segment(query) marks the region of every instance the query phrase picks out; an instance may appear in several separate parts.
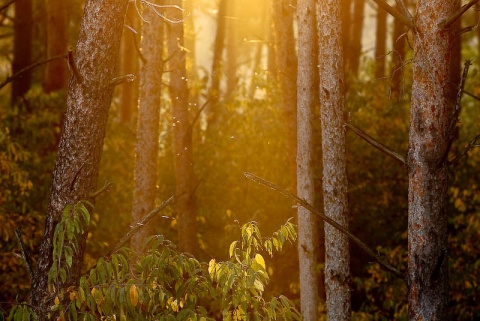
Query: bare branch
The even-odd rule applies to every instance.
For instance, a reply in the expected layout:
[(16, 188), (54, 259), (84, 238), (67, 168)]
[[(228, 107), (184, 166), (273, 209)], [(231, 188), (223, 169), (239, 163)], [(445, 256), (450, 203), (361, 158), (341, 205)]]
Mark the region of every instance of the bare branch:
[(386, 2), (383, 0), (371, 0), (373, 1), (380, 7), (386, 11), (395, 18), (399, 19), (403, 23), (407, 26), (412, 29), (415, 29), (414, 20), (409, 17), (403, 13), (400, 12), (391, 6)]
[(209, 99), (204, 102), (204, 103), (198, 110), (191, 124), (192, 128), (198, 120), (202, 112), (207, 106), (210, 102), (210, 100)]
[(476, 100), (480, 101), (480, 97), (475, 95), (474, 94), (464, 90), (463, 93), (471, 97)]
[(0, 12), (6, 9), (7, 8), (17, 0), (12, 0), (6, 3), (0, 7)]
[(133, 74), (127, 74), (125, 75), (113, 78), (110, 82), (110, 86), (114, 86), (115, 87), (121, 84), (126, 83), (133, 82), (136, 78), (137, 77)]
[(463, 151), (463, 152), (458, 155), (448, 162), (450, 166), (456, 166), (462, 158), (466, 156), (469, 151), (476, 147), (480, 147), (480, 143), (476, 143), (480, 140), (480, 134), (479, 134), (472, 139), (467, 146)]
[(378, 263), (381, 267), (390, 272), (401, 279), (405, 280), (405, 275), (397, 269), (392, 265), (385, 261), (371, 249), (363, 242), (338, 223), (320, 212), (314, 207), (308, 203), (304, 200), (282, 188), (249, 172), (244, 172), (245, 177), (255, 182), (270, 188), (291, 199), (295, 201), (299, 205), (303, 207), (312, 213), (316, 215), (348, 237), (351, 240), (362, 249)]
[(7, 77), (0, 85), (0, 89), (1, 89), (14, 80), (19, 77), (23, 75), (24, 73), (29, 71), (37, 67), (55, 60), (61, 59), (65, 59), (67, 56), (67, 54), (64, 54), (56, 56), (35, 63), (28, 66), (24, 68), (19, 71), (14, 75)]
[(106, 256), (108, 257), (117, 252), (125, 243), (129, 241), (130, 238), (144, 226), (157, 214), (174, 202), (174, 195), (169, 198), (160, 205), (145, 216), (142, 220), (134, 225), (120, 240), (114, 247)]
[(441, 24), (441, 28), (444, 29), (448, 28), (458, 19), (471, 7), (476, 4), (479, 0), (471, 0), (471, 1), (464, 5), (456, 12), (449, 18), (444, 22)]
[(461, 101), (464, 88), (469, 68), (472, 64), (472, 60), (468, 60), (464, 62), (464, 67), (461, 80), (459, 85), (455, 102), (454, 110), (452, 115), (450, 125), (448, 129), (450, 137), (450, 145), (451, 145), (456, 136), (455, 131), (458, 121), (461, 110)]
[(104, 192), (109, 190), (113, 185), (113, 184), (114, 183), (110, 182), (108, 183), (107, 183), (100, 189), (90, 195), (90, 198), (95, 198)]
[(353, 125), (349, 123), (345, 123), (345, 125), (361, 138), (382, 152), (400, 162), (404, 165), (406, 165), (406, 162), (404, 157), (383, 144), (379, 142), (369, 135)]
[(20, 246), (22, 257), (29, 273), (31, 280), (33, 280), (33, 276), (34, 274), (30, 257), (29, 257), (26, 249), (22, 239), (21, 232), (16, 228), (14, 231)]

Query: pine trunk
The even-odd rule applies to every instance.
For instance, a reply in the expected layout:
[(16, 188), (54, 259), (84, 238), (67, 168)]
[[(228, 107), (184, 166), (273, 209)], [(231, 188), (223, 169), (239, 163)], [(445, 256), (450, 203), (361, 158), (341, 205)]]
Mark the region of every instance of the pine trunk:
[[(175, 208), (178, 220), (178, 224), (179, 242), (181, 250), (191, 253), (197, 253), (198, 246), (196, 222), (195, 186), (196, 182), (194, 170), (192, 147), (192, 127), (189, 118), (189, 93), (187, 84), (186, 61), (186, 53), (184, 49), (184, 30), (183, 23), (167, 23), (168, 37), (167, 41), (169, 61), (170, 81), (170, 93), (172, 104), (172, 121), (174, 162), (176, 183)], [(167, 12), (168, 17), (182, 21), (185, 21), (182, 12), (171, 7)], [(183, 2), (180, 0), (172, 0), (167, 3), (181, 7)]]
[[(318, 85), (316, 74), (317, 57), (316, 34), (316, 9), (314, 1), (308, 0), (299, 0), (297, 4), (298, 28), (298, 67), (297, 88), (298, 92), (297, 101), (297, 183), (297, 195), (310, 204), (315, 204), (314, 179), (314, 133), (313, 126), (315, 122), (314, 109), (317, 105), (315, 95), (319, 91), (315, 89)], [(300, 293), (301, 313), (305, 321), (318, 321), (319, 291), (319, 279), (316, 267), (318, 262), (319, 246), (319, 222), (317, 216), (304, 208), (298, 207), (298, 242)]]
[(449, 109), (450, 67), (450, 57), (453, 43), (452, 30), (441, 28), (441, 23), (447, 19), (453, 11), (455, 0), (420, 0), (417, 5), (416, 20), (416, 30), (414, 38), (413, 84), (411, 108), (408, 160), (409, 186), (408, 238), (409, 244), (408, 262), (409, 320), (448, 320), (448, 267), (447, 244), (447, 222), (448, 178), (447, 157), (452, 137), (451, 128), (451, 113)]
[[(67, 106), (54, 173), (44, 235), (40, 245), (38, 266), (33, 280), (30, 298), (32, 306), (38, 307), (38, 320), (46, 320), (53, 298), (48, 289), (48, 273), (52, 263), (53, 234), (56, 226), (66, 205), (75, 203), (81, 200), (92, 200), (91, 196), (97, 188), (98, 173), (109, 110), (114, 87), (110, 84), (114, 76), (124, 21), (124, 16), (128, 0), (105, 0), (101, 2), (89, 0), (85, 5), (83, 18), (72, 68), (73, 72), (69, 80)], [(63, 287), (75, 286), (78, 282), (83, 260), (83, 252), (87, 235), (83, 235), (82, 239), (78, 240), (78, 253), (74, 255), (72, 268)]]
[[(344, 66), (342, 40), (342, 8), (338, 0), (320, 0), (318, 21), (320, 50), (319, 60), (321, 120), (322, 124), (323, 176), (324, 213), (344, 227), (348, 229), (348, 188), (346, 164), (346, 154), (344, 116)], [(325, 279), (328, 320), (350, 320), (351, 307), (350, 286), (350, 267), (349, 244), (348, 238), (330, 225), (325, 224)]]
[[(15, 5), (14, 34), (14, 49), (12, 67), (12, 74), (15, 74), (32, 63), (32, 30), (33, 26), (32, 5), (32, 0), (16, 0)], [(12, 88), (11, 95), (12, 103), (18, 102), (28, 91), (31, 85), (32, 71), (28, 71), (12, 81)]]
[(375, 59), (375, 78), (381, 78), (385, 76), (386, 47), (387, 31), (387, 12), (380, 8), (377, 9), (376, 32)]
[[(393, 39), (393, 51), (391, 71), (391, 93), (392, 99), (397, 100), (401, 98), (403, 94), (403, 90), (402, 85), (404, 74), (403, 70), (404, 68), (405, 54), (406, 36), (406, 28), (402, 22), (398, 19), (394, 18), (394, 29), (392, 35)], [(399, 7), (398, 5), (394, 7), (399, 12)]]
[(362, 54), (362, 39), (364, 16), (365, 4), (365, 0), (354, 0), (353, 15), (351, 25), (351, 44), (350, 66), (349, 70), (355, 77), (359, 77), (358, 76)]
[[(148, 212), (154, 209), (156, 197), (158, 145), (159, 135), (159, 113), (161, 101), (161, 87), (163, 67), (162, 53), (163, 49), (163, 19), (159, 16), (149, 7), (144, 5), (142, 15), (144, 19), (142, 27), (141, 50), (143, 60), (141, 61), (140, 72), (139, 100), (137, 126), (135, 154), (134, 183), (134, 190), (132, 215), (133, 223), (140, 222)], [(144, 243), (150, 234), (151, 226), (145, 226), (132, 236), (131, 247), (137, 253), (143, 253)]]

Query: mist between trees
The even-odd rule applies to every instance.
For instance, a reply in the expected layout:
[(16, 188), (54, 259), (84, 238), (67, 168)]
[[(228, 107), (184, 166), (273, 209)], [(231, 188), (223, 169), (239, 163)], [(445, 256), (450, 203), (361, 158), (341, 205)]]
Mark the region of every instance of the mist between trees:
[(245, 0), (104, 0), (18, 0), (0, 2), (0, 317), (11, 320), (134, 320), (275, 320), (478, 320), (480, 228), (479, 150), (480, 128), (478, 62), (480, 43), (478, 1), (428, 0), (318, 0)]

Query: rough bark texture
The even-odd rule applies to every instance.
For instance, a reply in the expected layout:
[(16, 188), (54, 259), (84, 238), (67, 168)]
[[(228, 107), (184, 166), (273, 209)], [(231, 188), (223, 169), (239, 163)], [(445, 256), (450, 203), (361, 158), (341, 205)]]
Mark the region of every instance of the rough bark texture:
[[(318, 24), (320, 49), (319, 61), (320, 71), (320, 95), (322, 130), (324, 208), (325, 214), (343, 226), (348, 228), (348, 204), (345, 138), (344, 115), (344, 76), (342, 38), (342, 9), (338, 0), (320, 0)], [(325, 228), (325, 249), (326, 253), (325, 266), (325, 279), (328, 320), (350, 320), (351, 305), (350, 288), (350, 262), (348, 238), (326, 223)]]
[(137, 33), (141, 34), (140, 20), (134, 2), (129, 2), (125, 23), (127, 27), (124, 28), (124, 36), (122, 37), (120, 63), (120, 74), (123, 75), (132, 74), (137, 75), (137, 81), (123, 84), (120, 88), (120, 121), (123, 123), (129, 123), (132, 119), (134, 109), (137, 105), (138, 99), (138, 84), (139, 58), (136, 47), (137, 47), (137, 35), (129, 28), (133, 28)]
[(408, 238), (409, 243), (408, 264), (409, 304), (409, 320), (448, 320), (448, 266), (447, 243), (447, 191), (448, 187), (447, 156), (451, 139), (450, 125), (451, 121), (448, 103), (450, 74), (450, 58), (453, 38), (451, 30), (442, 30), (440, 25), (453, 11), (455, 0), (421, 0), (417, 2), (416, 19), (416, 30), (414, 38), (413, 84), (411, 109), (408, 159), (409, 187)]
[[(391, 73), (391, 93), (392, 99), (397, 100), (401, 98), (403, 91), (402, 87), (403, 75), (403, 66), (405, 58), (406, 28), (402, 22), (398, 19), (394, 19), (394, 28), (392, 36), (393, 38), (393, 50), (392, 65), (390, 73)], [(396, 4), (395, 8), (398, 12), (400, 7)]]
[[(14, 49), (12, 67), (12, 74), (15, 74), (32, 63), (32, 25), (33, 21), (32, 14), (32, 0), (16, 0), (15, 5), (14, 34)], [(28, 71), (12, 81), (12, 92), (11, 90), (12, 103), (17, 102), (30, 88), (31, 84), (32, 72)]]
[[(195, 186), (196, 182), (194, 172), (194, 168), (192, 148), (192, 127), (189, 118), (189, 93), (187, 83), (186, 64), (184, 46), (184, 34), (183, 23), (167, 24), (168, 33), (167, 46), (170, 59), (168, 63), (170, 72), (170, 91), (172, 103), (172, 119), (173, 141), (174, 162), (176, 182), (175, 209), (178, 220), (178, 224), (179, 242), (181, 250), (196, 254), (198, 247), (196, 221)], [(184, 19), (181, 11), (173, 9), (168, 9), (167, 16), (182, 20)], [(166, 3), (181, 6), (182, 0), (171, 0)]]
[(352, 20), (351, 27), (351, 41), (350, 62), (350, 66), (349, 70), (354, 76), (358, 76), (361, 58), (362, 56), (362, 42), (363, 24), (364, 18), (365, 0), (354, 0), (354, 7)]
[[(163, 27), (164, 21), (149, 7), (143, 5), (143, 15), (144, 21), (142, 27), (141, 50), (143, 58), (140, 68), (140, 76), (139, 99), (135, 153), (134, 186), (132, 217), (134, 224), (141, 221), (155, 206), (156, 193), (159, 128), (159, 111), (161, 100), (161, 88), (163, 65), (162, 55), (163, 41)], [(144, 242), (150, 234), (151, 226), (145, 226), (131, 237), (131, 248), (138, 253), (142, 253), (144, 248)]]
[[(314, 180), (314, 148), (313, 125), (315, 120), (314, 111), (316, 100), (314, 96), (318, 92), (315, 87), (318, 86), (317, 79), (315, 75), (317, 62), (315, 49), (316, 33), (316, 10), (315, 3), (310, 0), (299, 0), (297, 4), (298, 27), (298, 67), (297, 88), (298, 92), (297, 101), (297, 182), (297, 195), (311, 204), (315, 203)], [(319, 297), (318, 293), (319, 283), (316, 267), (319, 253), (319, 222), (317, 216), (302, 207), (298, 207), (298, 246), (301, 313), (305, 321), (318, 321), (318, 313)]]
[(376, 32), (375, 59), (375, 78), (381, 78), (385, 76), (386, 47), (387, 33), (387, 12), (380, 8), (377, 9)]
[(296, 154), (296, 113), (297, 93), (296, 89), (297, 77), (297, 57), (295, 51), (295, 43), (293, 25), (294, 10), (289, 0), (273, 0), (272, 15), (274, 27), (276, 76), (279, 83), (281, 98), (281, 107), (283, 114), (287, 143), (286, 153), (289, 164), (288, 172), (292, 178), (292, 189), (295, 190)]
[[(47, 39), (46, 44), (46, 54), (47, 58), (56, 56), (67, 53), (68, 47), (68, 16), (67, 5), (69, 3), (65, 0), (45, 0), (46, 12), (46, 35)], [(53, 61), (47, 64), (45, 68), (44, 82), (43, 87), (46, 93), (65, 89), (67, 81), (67, 65), (64, 59)]]
[[(57, 159), (53, 175), (53, 181), (46, 221), (46, 225), (39, 252), (38, 266), (33, 280), (30, 300), (32, 305), (37, 308), (39, 320), (45, 320), (50, 309), (52, 297), (48, 290), (48, 272), (52, 263), (53, 234), (62, 212), (67, 204), (73, 204), (81, 200), (91, 200), (91, 195), (97, 188), (98, 173), (109, 110), (114, 87), (109, 84), (113, 77), (120, 44), (125, 12), (128, 0), (106, 0), (102, 1), (88, 0), (85, 5), (84, 13), (74, 61), (73, 72), (69, 79), (67, 109), (61, 135)], [(83, 259), (86, 235), (78, 243), (79, 253), (73, 257), (73, 264), (64, 287), (75, 285), (78, 281)]]

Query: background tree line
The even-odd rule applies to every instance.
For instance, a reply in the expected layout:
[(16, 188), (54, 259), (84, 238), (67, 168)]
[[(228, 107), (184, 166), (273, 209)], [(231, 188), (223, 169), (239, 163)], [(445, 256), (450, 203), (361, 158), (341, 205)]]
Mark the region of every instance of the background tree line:
[[(359, 247), (326, 227), (326, 250), (323, 244), (323, 222), (310, 212), (299, 207), (299, 245), (288, 245), (267, 264), (271, 280), (265, 296), (284, 294), (298, 303), (305, 319), (323, 318), (326, 309), (334, 319), (415, 319), (419, 315), (475, 319), (479, 315), (474, 303), (478, 294), (478, 214), (477, 161), (478, 108), (476, 62), (462, 84), (462, 61), (478, 56), (477, 11), (470, 7), (447, 26), (442, 24), (462, 7), (458, 1), (367, 3), (361, 0), (336, 2), (284, 1), (241, 3), (234, 1), (107, 1), (103, 2), (15, 0), (1, 5), (2, 85), (0, 183), (2, 270), (2, 310), (7, 311), (15, 302), (28, 300), (44, 314), (48, 309), (48, 275), (53, 259), (54, 235), (66, 205), (86, 200), (95, 202), (90, 228), (81, 236), (68, 278), (61, 283), (65, 289), (78, 284), (79, 277), (110, 251), (120, 237), (160, 203), (175, 194), (175, 203), (133, 236), (130, 246), (139, 255), (149, 235), (162, 234), (201, 261), (228, 259), (225, 249), (237, 238), (238, 225), (254, 220), (268, 236), (290, 217), (296, 217), (295, 202), (244, 178), (244, 172), (254, 173), (298, 195), (328, 217), (343, 205), (335, 218), (388, 262), (409, 276), (403, 280), (379, 268)], [(333, 298), (333, 285), (322, 282), (335, 268), (343, 268), (344, 303), (325, 304), (325, 292)], [(33, 268), (30, 281), (19, 244), (25, 246)], [(422, 257), (422, 243), (440, 245), (430, 250), (434, 257)], [(338, 267), (331, 266), (333, 250), (346, 256)], [(419, 253), (407, 252), (407, 234), (411, 248), (419, 244)], [(22, 233), (20, 244), (14, 233), (15, 227)], [(415, 12), (419, 18), (414, 23), (411, 17)], [(435, 63), (428, 59), (439, 53)], [(342, 241), (344, 248), (332, 249)], [(104, 185), (110, 188), (97, 195)]]

